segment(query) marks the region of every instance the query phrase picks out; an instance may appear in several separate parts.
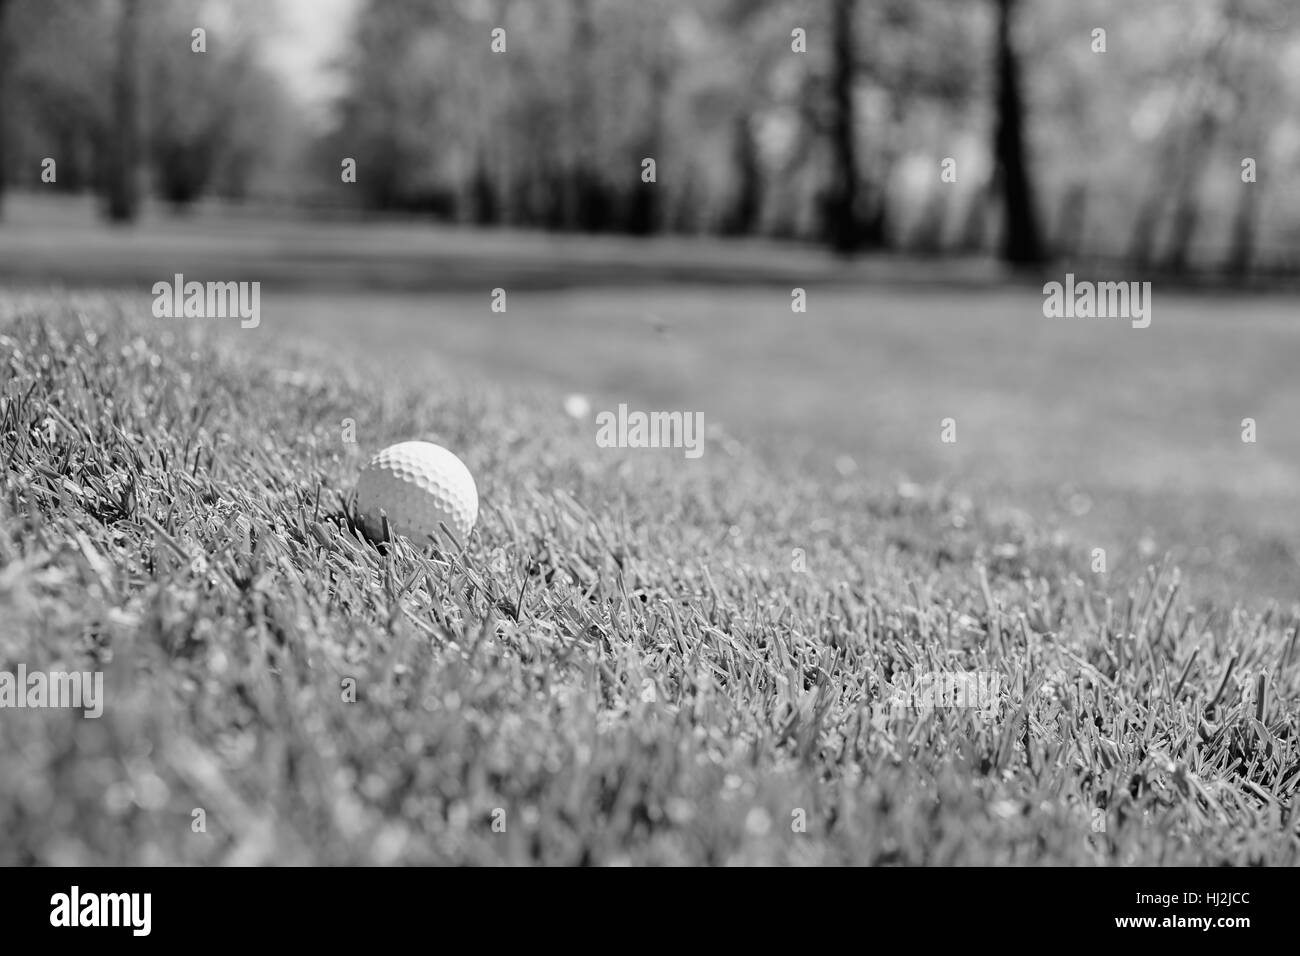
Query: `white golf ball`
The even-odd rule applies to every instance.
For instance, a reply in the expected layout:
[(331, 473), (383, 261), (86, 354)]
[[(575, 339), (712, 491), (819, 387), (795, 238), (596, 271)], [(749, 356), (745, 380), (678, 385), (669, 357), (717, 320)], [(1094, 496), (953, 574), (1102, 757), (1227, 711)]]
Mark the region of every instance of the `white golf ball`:
[(381, 511), (387, 515), (391, 532), (409, 537), (413, 543), (423, 544), (429, 538), (440, 539), (440, 521), (456, 533), (463, 542), (474, 526), (478, 512), (478, 494), (472, 474), (463, 462), (449, 450), (430, 442), (410, 441), (392, 445), (375, 454), (362, 471), (357, 482), (357, 514), (367, 534), (376, 539), (383, 535)]

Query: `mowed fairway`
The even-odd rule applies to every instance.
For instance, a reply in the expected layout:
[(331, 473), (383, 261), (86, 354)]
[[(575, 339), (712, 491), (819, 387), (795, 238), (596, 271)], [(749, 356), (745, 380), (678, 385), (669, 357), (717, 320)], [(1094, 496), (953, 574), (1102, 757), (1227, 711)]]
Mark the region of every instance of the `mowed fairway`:
[[(1156, 291), (1153, 327), (1140, 331), (1119, 320), (1048, 320), (1037, 288), (921, 289), (861, 284), (809, 288), (809, 312), (792, 315), (786, 289), (655, 286), (509, 293), (507, 313), (491, 313), (488, 293), (389, 295), (266, 295), (266, 333), (325, 342), (436, 376), (543, 385), (591, 396), (594, 406), (696, 411), (771, 456), (791, 456), (819, 475), (836, 476), (850, 465), (882, 481), (932, 480), (1059, 525), (1080, 548), (1107, 547), (1110, 570), (1137, 570), (1168, 552), (1191, 576), (1192, 590), (1221, 599), (1294, 598), (1300, 548), (1300, 379), (1293, 370), (1300, 319), (1291, 300), (1276, 296), (1200, 297)], [(956, 419), (956, 444), (940, 442), (941, 420)], [(1257, 420), (1258, 442), (1241, 442), (1243, 418)]]

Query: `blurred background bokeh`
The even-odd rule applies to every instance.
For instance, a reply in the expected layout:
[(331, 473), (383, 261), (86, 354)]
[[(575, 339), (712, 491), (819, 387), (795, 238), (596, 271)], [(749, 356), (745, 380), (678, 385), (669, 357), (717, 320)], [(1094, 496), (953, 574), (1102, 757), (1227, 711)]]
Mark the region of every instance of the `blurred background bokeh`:
[[(183, 208), (207, 200), (418, 214), (442, 221), (598, 232), (758, 235), (927, 254), (1090, 255), (1184, 269), (1278, 272), (1300, 267), (1293, 249), (1300, 224), (1300, 115), (1282, 105), (1300, 102), (1300, 12), (1291, 0), (985, 0), (192, 0), (3, 0), (3, 172), (10, 190), (38, 188), (45, 156), (59, 161), (53, 193), (100, 195), (106, 214), (129, 220), (149, 195)], [(1234, 189), (1246, 156), (1262, 169), (1257, 190)], [(357, 189), (340, 189), (340, 157), (358, 161)], [(641, 189), (640, 161), (657, 160), (659, 189)], [(947, 156), (957, 160), (957, 183), (941, 183), (935, 171)], [(206, 54), (191, 52), (193, 28), (208, 32)], [(490, 30), (506, 30), (506, 53), (490, 49)], [(1096, 28), (1106, 29), (1106, 53), (1094, 52)]]
[[(1294, 0), (314, 0), (0, 0), (0, 287), (83, 285), (146, 293), (170, 278), (263, 281), (263, 335), (364, 353), (438, 374), (550, 385), (596, 404), (700, 410), (712, 422), (834, 481), (857, 474), (897, 483), (937, 479), (1111, 549), (1113, 567), (1136, 574), (1167, 551), (1219, 595), (1293, 598), (1300, 558), (1300, 379), (1294, 374), (1300, 246), (1300, 11)], [(1040, 282), (1071, 272), (1155, 284), (1154, 325), (1044, 319)], [(958, 417), (958, 444), (939, 444), (939, 420)], [(1242, 418), (1259, 420), (1259, 444), (1240, 442)], [(791, 313), (791, 288), (808, 290), (808, 313)], [(490, 291), (509, 290), (508, 312), (489, 311)], [(655, 182), (643, 182), (643, 159), (656, 160)]]

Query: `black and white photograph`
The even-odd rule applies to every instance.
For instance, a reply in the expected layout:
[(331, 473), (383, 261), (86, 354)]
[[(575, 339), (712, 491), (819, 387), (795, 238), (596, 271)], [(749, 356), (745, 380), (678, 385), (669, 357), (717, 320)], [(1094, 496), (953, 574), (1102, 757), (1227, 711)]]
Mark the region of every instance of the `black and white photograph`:
[(1111, 937), (1163, 927), (1241, 946), (1255, 915), (1233, 872), (1300, 865), (1300, 7), (1292, 0), (0, 0), (0, 864), (62, 887), (23, 922), (149, 936), (148, 894), (112, 894), (147, 873), (334, 868), (346, 887), (353, 868), (896, 868), (985, 883), (1023, 869), (1150, 875), (1087, 915)]

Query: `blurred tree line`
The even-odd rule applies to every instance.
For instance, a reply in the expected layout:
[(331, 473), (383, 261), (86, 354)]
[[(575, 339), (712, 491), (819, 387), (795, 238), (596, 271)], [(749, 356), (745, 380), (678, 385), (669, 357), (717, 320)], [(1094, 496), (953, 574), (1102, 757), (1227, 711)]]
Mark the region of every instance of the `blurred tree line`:
[[(276, 76), (257, 57), (259, 38), (270, 23), (266, 6), (253, 3), (212, 4), (199, 0), (0, 0), (0, 165), (8, 185), (46, 188), (65, 193), (92, 191), (103, 198), (105, 215), (118, 222), (133, 219), (145, 189), (181, 207), (208, 193), (237, 198), (256, 193), (259, 174), (291, 125), (292, 109)], [(207, 29), (206, 53), (194, 53), (191, 32), (199, 25)], [(42, 181), (44, 159), (55, 159), (55, 181)]]
[[(819, 239), (841, 250), (888, 248), (922, 253), (999, 251), (1008, 262), (1034, 263), (1049, 255), (1107, 254), (1177, 270), (1212, 262), (1247, 271), (1266, 236), (1274, 259), (1295, 247), (1300, 208), (1292, 183), (1300, 172), (1300, 116), (1288, 108), (1300, 91), (1300, 6), (1291, 0), (950, 0), (364, 0), (343, 70), (349, 83), (331, 139), (333, 153), (357, 157), (361, 199), (370, 209), (421, 210), (469, 222), (594, 231), (748, 234)], [(506, 53), (492, 53), (487, 38), (494, 27), (506, 29)], [(1257, 183), (1243, 184), (1241, 164), (1249, 157), (1263, 170)], [(657, 183), (640, 181), (644, 157), (657, 160)], [(955, 183), (941, 180), (941, 163), (954, 158)], [(806, 52), (796, 52), (795, 28), (806, 32)]]
[[(39, 181), (39, 156), (60, 156), (58, 189), (99, 191), (111, 215), (129, 219), (141, 170), (148, 188), (180, 205), (204, 195), (261, 197), (286, 188), (299, 200), (472, 223), (589, 231), (710, 233), (813, 239), (843, 251), (892, 248), (921, 254), (998, 252), (1010, 262), (1034, 263), (1048, 256), (1104, 255), (1177, 270), (1211, 265), (1246, 272), (1262, 264), (1300, 269), (1295, 240), (1300, 234), (1300, 115), (1290, 108), (1300, 92), (1300, 9), (1294, 0), (800, 0), (360, 0), (347, 49), (337, 65), (345, 90), (326, 129), (308, 130), (258, 53), (271, 6), (252, 0), (0, 0), (0, 169), (22, 186)], [(200, 21), (209, 28), (209, 54), (191, 55), (188, 32)], [(341, 158), (357, 160), (357, 183), (340, 183)], [(656, 183), (642, 182), (642, 159), (656, 160)], [(1245, 159), (1258, 164), (1258, 183), (1242, 183)], [(492, 51), (491, 31), (504, 28), (505, 53)]]

